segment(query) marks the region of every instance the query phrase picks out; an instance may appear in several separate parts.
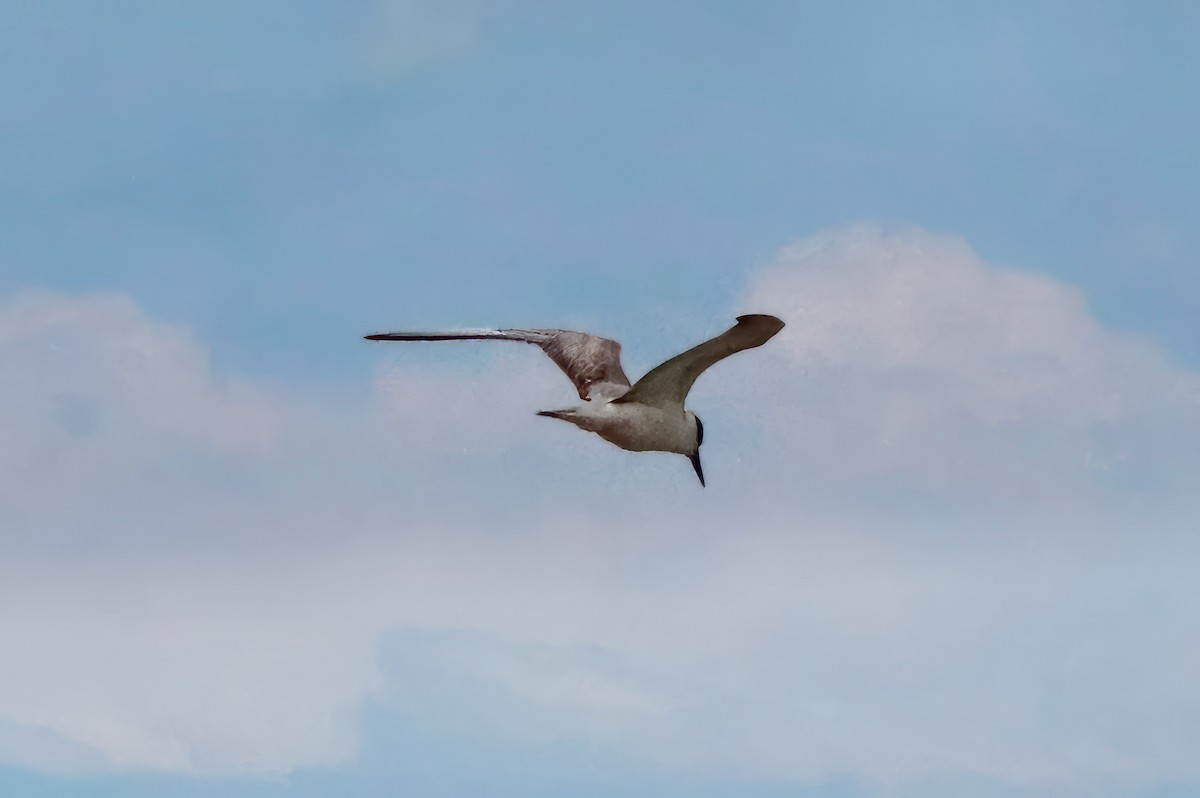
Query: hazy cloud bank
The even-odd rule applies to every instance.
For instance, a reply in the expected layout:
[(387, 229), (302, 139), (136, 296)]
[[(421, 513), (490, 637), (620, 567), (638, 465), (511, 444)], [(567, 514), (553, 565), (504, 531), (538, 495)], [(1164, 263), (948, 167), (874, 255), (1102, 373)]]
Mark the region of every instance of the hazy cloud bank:
[(705, 416), (711, 488), (701, 492), (682, 459), (626, 455), (531, 414), (570, 398), (570, 387), (536, 351), (500, 349), (473, 373), (410, 361), (384, 347), (374, 381), (307, 397), (286, 386), (217, 378), (187, 330), (150, 319), (125, 297), (20, 295), (0, 304), (0, 414), (20, 422), (0, 427), (0, 664), (0, 757), (32, 767), (269, 774), (349, 760), (358, 747), (358, 710), (369, 699), (447, 733), (596, 740), (686, 771), (810, 781), (836, 775), (882, 783), (966, 773), (1064, 792), (1107, 779), (1133, 784), (1200, 778), (1193, 753), (1200, 738), (1199, 648), (1189, 632), (1200, 618), (1200, 593), (1187, 566), (1200, 553), (1187, 527), (1196, 467), (1200, 381), (1149, 342), (1102, 327), (1069, 285), (982, 263), (963, 242), (922, 232), (852, 228), (791, 244), (747, 287), (744, 307), (780, 313), (790, 326), (769, 346), (726, 363), (699, 382), (691, 402)]

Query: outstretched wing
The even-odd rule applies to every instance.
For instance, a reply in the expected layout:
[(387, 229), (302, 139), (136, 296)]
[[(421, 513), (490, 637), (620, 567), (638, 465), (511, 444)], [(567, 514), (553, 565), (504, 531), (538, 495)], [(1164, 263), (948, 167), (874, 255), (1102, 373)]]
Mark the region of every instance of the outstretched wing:
[(610, 400), (630, 390), (630, 382), (623, 371), (620, 361), (620, 344), (612, 340), (575, 331), (552, 329), (472, 329), (440, 332), (397, 332), (367, 335), (367, 340), (406, 341), (481, 340), (494, 339), (519, 341), (538, 345), (562, 370), (574, 384), (581, 399), (589, 401), (595, 399)]
[(682, 405), (687, 394), (700, 374), (715, 363), (739, 351), (760, 346), (780, 331), (786, 325), (779, 319), (770, 315), (754, 314), (737, 317), (737, 324), (729, 330), (655, 367), (616, 401), (623, 402), (634, 402), (661, 407)]

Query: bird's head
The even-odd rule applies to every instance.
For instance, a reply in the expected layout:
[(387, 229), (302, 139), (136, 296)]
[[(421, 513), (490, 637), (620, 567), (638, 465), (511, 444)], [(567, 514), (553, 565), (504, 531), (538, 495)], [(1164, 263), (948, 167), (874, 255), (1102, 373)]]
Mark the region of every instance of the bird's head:
[(694, 424), (695, 434), (695, 441), (694, 450), (688, 455), (703, 488), (705, 482), (700, 457), (699, 450), (704, 438), (704, 429), (703, 424), (699, 417), (689, 411), (688, 415)]

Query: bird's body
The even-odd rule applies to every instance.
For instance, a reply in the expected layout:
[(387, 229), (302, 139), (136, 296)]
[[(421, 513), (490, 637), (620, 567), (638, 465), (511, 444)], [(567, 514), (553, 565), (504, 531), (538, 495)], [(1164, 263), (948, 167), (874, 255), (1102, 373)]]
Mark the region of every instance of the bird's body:
[(540, 415), (566, 420), (587, 431), (594, 432), (607, 441), (627, 451), (659, 451), (690, 455), (696, 448), (697, 424), (695, 415), (681, 408), (661, 408), (634, 402), (621, 402), (598, 400), (585, 402), (577, 408), (555, 411), (541, 411)]
[(703, 486), (704, 480), (698, 452), (703, 440), (703, 425), (697, 416), (684, 408), (685, 397), (698, 376), (712, 364), (737, 352), (762, 345), (782, 329), (785, 323), (772, 316), (756, 314), (738, 317), (737, 326), (659, 365), (632, 386), (620, 365), (620, 345), (612, 340), (574, 331), (551, 329), (516, 329), (386, 333), (364, 336), (370, 340), (411, 341), (476, 340), (499, 339), (538, 344), (572, 380), (583, 403), (576, 407), (561, 410), (541, 411), (539, 415), (562, 419), (629, 451), (661, 451), (688, 455)]

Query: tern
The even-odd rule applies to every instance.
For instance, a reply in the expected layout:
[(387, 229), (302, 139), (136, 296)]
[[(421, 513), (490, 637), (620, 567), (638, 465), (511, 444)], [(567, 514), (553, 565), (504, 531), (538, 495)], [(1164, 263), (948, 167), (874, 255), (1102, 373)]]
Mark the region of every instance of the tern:
[(540, 347), (571, 380), (584, 404), (572, 408), (542, 411), (537, 415), (565, 420), (628, 451), (663, 451), (688, 456), (703, 487), (705, 483), (699, 452), (705, 435), (702, 421), (684, 406), (685, 398), (698, 376), (715, 363), (740, 351), (763, 345), (785, 326), (780, 319), (766, 314), (739, 315), (736, 325), (725, 332), (660, 364), (632, 385), (621, 367), (619, 342), (585, 333), (559, 329), (468, 329), (433, 332), (393, 332), (365, 335), (366, 340), (386, 341), (508, 340), (534, 344)]

